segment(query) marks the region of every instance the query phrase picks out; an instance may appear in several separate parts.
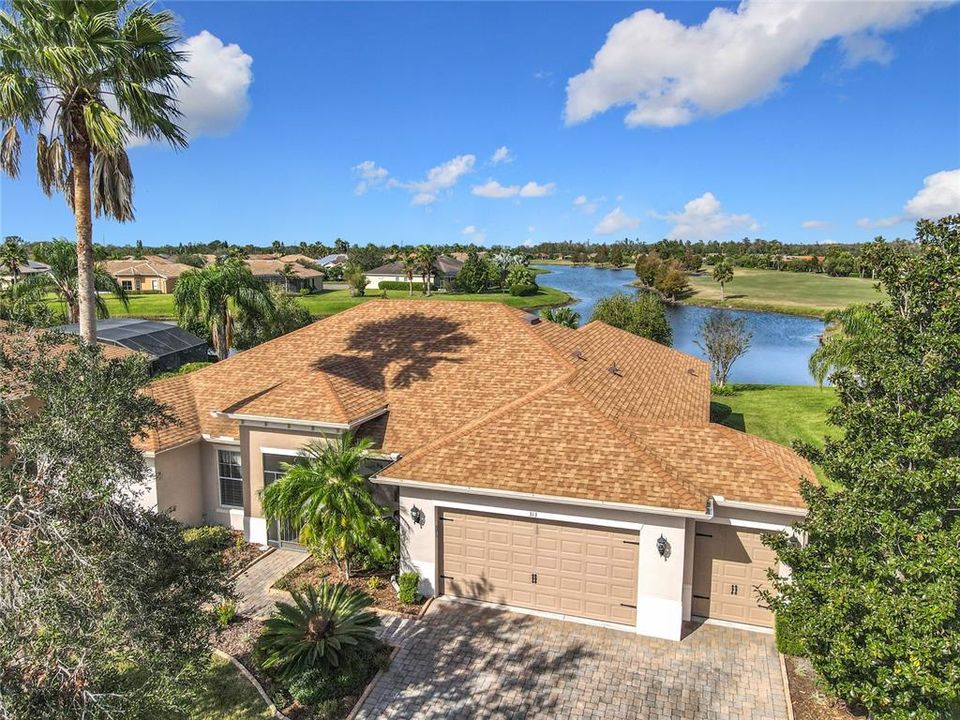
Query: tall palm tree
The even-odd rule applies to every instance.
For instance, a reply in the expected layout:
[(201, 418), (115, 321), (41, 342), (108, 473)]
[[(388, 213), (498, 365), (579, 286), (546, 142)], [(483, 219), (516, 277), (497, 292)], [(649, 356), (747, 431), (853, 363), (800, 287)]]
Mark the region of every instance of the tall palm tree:
[(7, 236), (0, 248), (0, 265), (4, 265), (10, 273), (13, 279), (14, 285), (18, 281), (20, 274), (20, 268), (28, 263), (28, 258), (26, 249), (23, 244), (21, 238), (16, 236)]
[(416, 256), (412, 253), (408, 253), (403, 255), (400, 261), (401, 268), (408, 282), (409, 288), (409, 296), (412, 297), (413, 293), (413, 282), (418, 263)]
[(226, 359), (232, 346), (235, 309), (252, 318), (265, 318), (274, 312), (274, 302), (265, 283), (253, 276), (248, 266), (239, 258), (229, 257), (222, 262), (183, 272), (174, 287), (174, 303), (179, 320), (186, 324), (201, 323), (209, 332), (214, 350), (221, 360)]
[[(67, 322), (78, 323), (81, 309), (79, 287), (78, 254), (73, 243), (63, 238), (57, 238), (51, 242), (39, 244), (34, 253), (37, 260), (48, 265), (50, 269), (47, 273), (35, 273), (26, 277), (11, 289), (14, 298), (19, 300), (32, 299), (37, 302), (41, 302), (46, 294), (51, 293), (57, 296), (65, 308)], [(120, 301), (125, 309), (129, 310), (129, 296), (118, 280), (109, 274), (101, 266), (95, 265), (93, 271), (93, 283), (96, 291), (94, 295), (94, 306), (96, 317), (103, 318), (109, 317), (109, 311), (105, 301), (98, 292), (113, 293)]]
[(725, 284), (733, 280), (734, 274), (733, 266), (726, 258), (721, 256), (716, 262), (713, 271), (713, 277), (715, 281), (719, 283), (721, 291), (721, 302), (725, 301)]
[(416, 251), (416, 256), (417, 266), (421, 274), (424, 284), (425, 291), (427, 296), (431, 296), (431, 287), (433, 278), (438, 269), (438, 261), (440, 253), (436, 247), (428, 245), (420, 245)]
[(395, 531), (385, 516), (386, 509), (376, 503), (360, 470), (365, 453), (372, 445), (368, 439), (355, 440), (348, 434), (334, 441), (317, 441), (306, 445), (302, 451), (307, 464), (285, 464), (286, 475), (265, 487), (262, 497), (263, 509), (268, 518), (289, 521), (299, 533), (300, 542), (310, 548), (329, 553), (349, 579), (351, 556), (360, 548), (375, 556), (386, 557), (395, 540)]
[(74, 214), (78, 263), (77, 299), (82, 338), (91, 343), (96, 340), (96, 301), (91, 210), (122, 222), (133, 220), (133, 175), (125, 146), (132, 136), (166, 141), (176, 147), (186, 146), (186, 137), (175, 121), (180, 115), (172, 96), (177, 82), (187, 78), (181, 67), (186, 56), (174, 48), (176, 19), (170, 11), (153, 12), (148, 5), (133, 6), (128, 0), (99, 0), (95, 2), (43, 2), (39, 0), (10, 0), (11, 12), (0, 12), (0, 168), (13, 178), (19, 174), (21, 147), (20, 129), (36, 136), (38, 177), (43, 193), (62, 192)]

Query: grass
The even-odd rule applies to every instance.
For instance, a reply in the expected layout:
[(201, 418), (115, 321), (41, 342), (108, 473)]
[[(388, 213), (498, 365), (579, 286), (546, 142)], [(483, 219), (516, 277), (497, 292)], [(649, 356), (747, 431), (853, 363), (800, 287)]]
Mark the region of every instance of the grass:
[(189, 720), (253, 720), (273, 718), (268, 706), (256, 690), (229, 661), (213, 654), (202, 686), (196, 695), (193, 711), (188, 715)]
[[(771, 440), (788, 447), (798, 441), (822, 447), (825, 436), (836, 436), (838, 429), (827, 424), (827, 412), (837, 401), (835, 392), (831, 387), (775, 385), (736, 385), (734, 395), (713, 396), (713, 409), (720, 405), (729, 407), (730, 413), (720, 421), (723, 425)], [(816, 468), (818, 479), (828, 487), (833, 484)]]
[[(501, 302), (512, 307), (530, 310), (564, 305), (572, 301), (570, 296), (563, 291), (541, 285), (539, 292), (534, 296), (519, 297), (497, 292), (476, 294), (458, 293), (434, 293), (430, 299), (445, 301)], [(175, 315), (172, 294), (131, 295), (128, 310), (113, 296), (107, 297), (106, 301), (111, 317), (137, 317), (151, 319), (173, 319)], [(298, 301), (308, 309), (314, 317), (320, 318), (332, 315), (368, 301), (381, 298), (381, 290), (370, 291), (365, 297), (350, 297), (349, 290), (325, 290), (311, 295), (298, 297)], [(393, 299), (410, 299), (406, 290), (388, 290), (387, 297)], [(422, 294), (414, 293), (412, 300), (427, 299)], [(51, 297), (48, 302), (56, 308), (61, 304)]]
[(868, 279), (832, 277), (824, 274), (736, 268), (733, 280), (725, 285), (725, 303), (720, 301), (720, 287), (709, 271), (689, 276), (693, 293), (684, 302), (698, 305), (717, 306), (778, 312), (821, 317), (829, 310), (843, 308), (853, 304), (875, 302), (882, 297), (874, 288), (874, 281)]

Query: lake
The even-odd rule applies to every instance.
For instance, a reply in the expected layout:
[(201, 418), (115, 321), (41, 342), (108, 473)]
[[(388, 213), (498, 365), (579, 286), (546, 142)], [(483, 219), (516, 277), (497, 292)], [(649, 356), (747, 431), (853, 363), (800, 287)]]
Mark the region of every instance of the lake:
[[(775, 313), (728, 310), (732, 315), (745, 318), (747, 327), (753, 334), (750, 350), (733, 365), (730, 382), (769, 384), (815, 384), (807, 368), (808, 359), (817, 346), (824, 324), (817, 319)], [(633, 292), (629, 284), (635, 279), (632, 269), (612, 270), (588, 266), (544, 265), (534, 266), (550, 272), (537, 278), (542, 284), (563, 290), (577, 299), (571, 308), (580, 313), (582, 323), (588, 322), (596, 301), (619, 290)], [(666, 308), (673, 331), (673, 345), (676, 349), (701, 357), (705, 355), (695, 343), (701, 322), (716, 309), (686, 305), (677, 305)]]

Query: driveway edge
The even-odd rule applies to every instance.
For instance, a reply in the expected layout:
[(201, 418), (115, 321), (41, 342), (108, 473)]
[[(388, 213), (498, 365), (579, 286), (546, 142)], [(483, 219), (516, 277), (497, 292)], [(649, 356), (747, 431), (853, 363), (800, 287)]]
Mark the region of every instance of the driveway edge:
[(786, 704), (787, 716), (788, 720), (795, 720), (792, 704), (792, 695), (789, 680), (789, 676), (787, 672), (784, 654), (778, 651), (778, 655), (781, 674), (784, 686)]

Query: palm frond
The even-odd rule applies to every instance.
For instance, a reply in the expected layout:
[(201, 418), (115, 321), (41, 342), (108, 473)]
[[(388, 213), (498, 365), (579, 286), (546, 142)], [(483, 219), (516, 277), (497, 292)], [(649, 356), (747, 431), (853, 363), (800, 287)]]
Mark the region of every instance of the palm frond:
[(133, 174), (126, 151), (122, 149), (112, 153), (97, 152), (94, 157), (93, 182), (94, 207), (97, 215), (105, 215), (122, 222), (134, 220), (134, 211), (132, 202), (133, 192)]
[(12, 124), (6, 131), (0, 141), (0, 169), (9, 176), (15, 178), (19, 176), (19, 166), (21, 150), (21, 139), (16, 124)]

